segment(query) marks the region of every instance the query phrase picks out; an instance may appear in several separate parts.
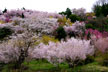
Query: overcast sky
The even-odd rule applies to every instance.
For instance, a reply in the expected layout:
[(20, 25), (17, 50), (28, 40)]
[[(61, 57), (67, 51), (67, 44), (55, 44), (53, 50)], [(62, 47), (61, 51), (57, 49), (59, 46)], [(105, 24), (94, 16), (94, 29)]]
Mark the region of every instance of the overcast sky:
[(0, 0), (0, 9), (2, 10), (6, 7), (8, 9), (16, 9), (20, 8), (20, 10), (23, 6), (24, 7), (27, 9), (37, 10), (41, 11), (56, 12), (65, 11), (68, 6), (70, 9), (77, 8), (81, 8), (82, 7), (86, 9), (86, 11), (91, 11), (91, 7), (92, 8), (94, 3), (95, 3), (96, 0)]

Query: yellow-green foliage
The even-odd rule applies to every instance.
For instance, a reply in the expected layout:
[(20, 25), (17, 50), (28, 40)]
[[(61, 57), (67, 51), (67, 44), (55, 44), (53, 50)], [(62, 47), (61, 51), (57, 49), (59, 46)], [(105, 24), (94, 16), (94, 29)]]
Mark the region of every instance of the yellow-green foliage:
[(95, 13), (86, 13), (86, 16), (91, 16), (89, 17), (95, 16)]
[(49, 18), (53, 18), (53, 16), (49, 16)]
[(45, 35), (44, 35), (41, 40), (40, 42), (43, 42), (44, 44), (48, 44), (49, 41), (56, 42), (58, 42), (58, 40), (53, 37), (52, 37)]
[(33, 44), (36, 46), (40, 44), (40, 41), (36, 42)]
[(0, 19), (0, 24), (4, 24), (5, 22), (1, 20)]
[(35, 47), (36, 46), (40, 44), (40, 42), (41, 38), (37, 37), (38, 38), (34, 37), (33, 36), (32, 40), (36, 40), (36, 42), (34, 42)]
[(69, 20), (71, 19), (66, 19), (66, 17), (62, 17), (64, 18), (59, 18), (58, 21), (59, 22), (59, 26), (69, 25), (70, 27), (73, 23)]
[(71, 19), (68, 19), (67, 22), (68, 25), (71, 26), (72, 26), (73, 23), (69, 20)]

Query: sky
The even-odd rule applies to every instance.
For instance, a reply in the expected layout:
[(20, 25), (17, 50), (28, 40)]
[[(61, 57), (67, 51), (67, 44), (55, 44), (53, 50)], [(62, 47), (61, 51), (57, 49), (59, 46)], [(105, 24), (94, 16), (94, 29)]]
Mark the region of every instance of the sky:
[(4, 10), (2, 9), (6, 8), (10, 10), (11, 9), (19, 9), (17, 8), (21, 9), (23, 7), (27, 9), (29, 9), (41, 11), (54, 12), (58, 12), (65, 11), (67, 7), (71, 9), (76, 8), (76, 9), (81, 8), (82, 8), (82, 7), (86, 9), (87, 13), (88, 12), (92, 11), (93, 4), (97, 1), (95, 0), (0, 0), (0, 10)]

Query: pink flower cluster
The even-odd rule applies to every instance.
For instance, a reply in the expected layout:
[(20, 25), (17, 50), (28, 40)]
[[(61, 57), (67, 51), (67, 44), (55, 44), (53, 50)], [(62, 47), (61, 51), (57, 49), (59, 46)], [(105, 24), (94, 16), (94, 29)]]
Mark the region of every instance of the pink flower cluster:
[(96, 38), (107, 37), (108, 36), (108, 32), (105, 32), (101, 33), (100, 31), (91, 29), (87, 29), (85, 32), (85, 37), (86, 39), (88, 34), (93, 35), (97, 36), (96, 37)]
[(81, 30), (85, 29), (85, 24), (86, 23), (77, 21), (73, 24), (71, 25), (73, 26), (64, 26), (64, 28), (67, 33), (71, 32), (82, 33), (83, 31)]
[(59, 18), (63, 17), (59, 14), (55, 13), (51, 13), (39, 11), (27, 10), (12, 10), (8, 11), (7, 9), (7, 12), (3, 13), (1, 13), (0, 18), (0, 20), (7, 22), (13, 21), (11, 19), (15, 17), (17, 17), (21, 18), (22, 14), (23, 14), (25, 18), (38, 18), (36, 17), (40, 18), (39, 17), (43, 18), (47, 18), (51, 17), (55, 18)]
[(76, 9), (75, 7), (73, 10), (72, 8), (72, 13), (77, 15), (83, 17), (86, 15), (86, 9), (82, 8)]
[(94, 43), (96, 48), (103, 53), (104, 53), (108, 52), (108, 37), (106, 38), (100, 38), (96, 41)]

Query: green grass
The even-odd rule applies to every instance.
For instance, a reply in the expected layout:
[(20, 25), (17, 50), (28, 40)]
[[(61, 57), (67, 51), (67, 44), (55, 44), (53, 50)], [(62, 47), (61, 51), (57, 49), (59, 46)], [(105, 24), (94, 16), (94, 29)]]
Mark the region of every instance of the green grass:
[[(95, 61), (86, 65), (80, 66), (74, 67), (76, 68), (70, 68), (69, 69), (68, 64), (65, 63), (59, 64), (59, 67), (56, 67), (52, 64), (44, 60), (38, 60), (40, 61), (33, 60), (32, 61), (28, 63), (26, 62), (23, 63), (23, 66), (27, 69), (23, 69), (23, 71), (21, 72), (108, 72), (108, 67), (103, 66), (98, 63), (98, 61)], [(9, 72), (7, 69), (9, 67), (5, 66), (2, 72)], [(17, 72), (19, 71), (11, 70), (10, 72)], [(100, 58), (95, 59), (97, 60)]]
[[(36, 61), (35, 60), (31, 61), (28, 65), (30, 71), (31, 70), (35, 72), (35, 71), (39, 72), (37, 71), (46, 72), (108, 72), (108, 67), (102, 66), (96, 61), (92, 63), (86, 64), (88, 65), (78, 66), (74, 68), (69, 68), (68, 65), (69, 64), (63, 63), (59, 65), (59, 68), (58, 68), (53, 65), (49, 63), (44, 61), (45, 62), (41, 61)], [(26, 65), (27, 65), (27, 63), (23, 63)]]
[(94, 62), (83, 66), (82, 69), (83, 71), (88, 72), (108, 72), (108, 67), (102, 66), (98, 64), (100, 63), (96, 62)]

